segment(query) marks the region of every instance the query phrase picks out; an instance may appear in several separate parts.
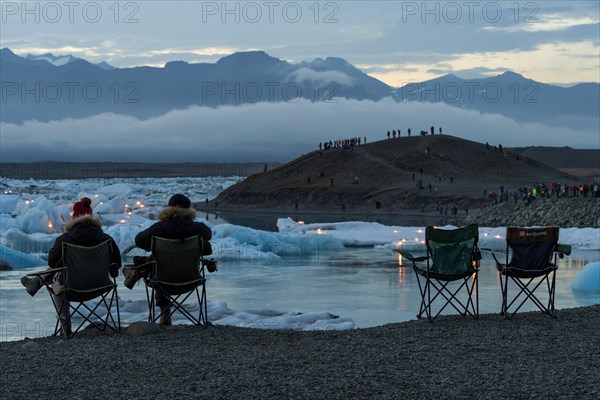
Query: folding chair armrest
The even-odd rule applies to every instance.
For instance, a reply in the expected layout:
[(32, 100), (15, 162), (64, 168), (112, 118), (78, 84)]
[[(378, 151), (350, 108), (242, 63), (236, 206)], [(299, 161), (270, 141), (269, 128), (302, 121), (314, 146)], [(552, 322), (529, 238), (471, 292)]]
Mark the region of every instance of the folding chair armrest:
[(502, 263), (501, 263), (496, 256), (496, 253), (492, 251), (489, 249), (491, 252), (492, 256), (494, 259), (498, 268), (503, 268), (507, 265)]
[(115, 263), (111, 263), (109, 266), (109, 270), (110, 276), (114, 278), (118, 277), (119, 273), (119, 265)]
[(427, 256), (415, 257), (411, 253), (403, 251), (398, 251), (402, 257), (403, 257), (414, 263), (417, 262), (421, 262), (426, 260), (430, 257)]
[(137, 270), (142, 269), (142, 270), (155, 263), (155, 261), (152, 261), (142, 264), (135, 266), (137, 265), (131, 264), (127, 265), (127, 269), (128, 268), (132, 270)]
[(556, 246), (556, 247), (555, 251), (563, 255), (570, 255), (572, 249), (570, 245), (562, 244), (558, 243)]
[(26, 276), (36, 276), (40, 277), (44, 275), (50, 274), (62, 271), (67, 269), (66, 267), (63, 267), (59, 268), (51, 269), (47, 270), (38, 272), (30, 273), (26, 274)]

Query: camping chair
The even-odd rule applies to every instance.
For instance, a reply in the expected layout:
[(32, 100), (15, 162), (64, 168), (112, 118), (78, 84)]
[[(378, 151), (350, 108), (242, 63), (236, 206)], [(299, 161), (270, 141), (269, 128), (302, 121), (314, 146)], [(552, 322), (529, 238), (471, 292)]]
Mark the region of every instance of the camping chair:
[[(161, 319), (168, 320), (177, 311), (184, 315), (189, 321), (196, 325), (207, 326), (207, 310), (204, 261), (201, 257), (202, 253), (199, 236), (195, 236), (183, 239), (168, 239), (152, 236), (152, 249), (153, 260), (141, 265), (132, 267), (133, 270), (144, 270), (150, 268), (149, 274), (145, 275), (144, 279), (149, 310), (149, 321), (155, 323)], [(169, 301), (169, 307), (157, 314), (155, 310), (155, 295), (157, 291), (163, 294)], [(199, 313), (197, 317), (182, 305), (194, 292), (199, 306)], [(163, 315), (168, 311), (168, 315)]]
[[(96, 328), (102, 331), (107, 327), (116, 332), (120, 332), (120, 317), (118, 301), (116, 278), (118, 271), (118, 266), (111, 262), (111, 254), (113, 250), (109, 240), (92, 247), (87, 247), (66, 243), (62, 244), (62, 257), (63, 267), (30, 274), (27, 275), (41, 277), (52, 298), (52, 294), (63, 297), (61, 303), (57, 305), (53, 298), (53, 302), (57, 315), (57, 322), (55, 328), (54, 337), (62, 330), (64, 336), (71, 338), (84, 327), (84, 323), (88, 322)], [(63, 275), (60, 280), (65, 284), (53, 287), (53, 283), (44, 282), (43, 275), (59, 272)], [(70, 329), (71, 320), (76, 314), (84, 319), (74, 331)], [(100, 305), (106, 309), (106, 316), (103, 318), (98, 314)], [(116, 322), (113, 316), (112, 309), (113, 301), (116, 305)], [(85, 303), (98, 298), (100, 298), (95, 305)], [(92, 320), (92, 317), (96, 317), (99, 321)]]
[[(540, 310), (554, 318), (555, 278), (557, 268), (556, 263), (557, 255), (561, 258), (571, 253), (571, 246), (558, 244), (559, 227), (526, 228), (518, 227), (507, 227), (506, 236), (507, 247), (505, 264), (500, 263), (493, 252), (492, 254), (497, 264), (501, 286), (502, 298), (501, 314), (508, 318), (513, 316), (523, 305), (527, 300), (531, 300)], [(544, 282), (548, 291), (548, 300), (545, 305), (534, 293)], [(512, 300), (508, 304), (508, 291), (509, 279), (517, 285), (518, 291)], [(508, 311), (517, 301), (524, 294), (523, 300), (513, 309), (512, 314)], [(512, 255), (509, 263), (509, 253)]]
[[(413, 262), (421, 297), (421, 302), (417, 318), (421, 318), (423, 312), (431, 322), (449, 305), (464, 316), (469, 315), (477, 320), (479, 314), (479, 310), (477, 277), (481, 255), (477, 247), (478, 239), (478, 225), (470, 225), (462, 228), (451, 230), (443, 230), (430, 226), (426, 228), (425, 237), (427, 256), (415, 257), (409, 252), (399, 251), (402, 256)], [(432, 304), (439, 298), (443, 303), (435, 315), (432, 315)], [(467, 297), (466, 303), (457, 297), (462, 291), (466, 291)], [(456, 281), (461, 284), (455, 289), (448, 284)], [(426, 267), (419, 267), (416, 263), (426, 261)], [(472, 299), (475, 292), (475, 300)]]

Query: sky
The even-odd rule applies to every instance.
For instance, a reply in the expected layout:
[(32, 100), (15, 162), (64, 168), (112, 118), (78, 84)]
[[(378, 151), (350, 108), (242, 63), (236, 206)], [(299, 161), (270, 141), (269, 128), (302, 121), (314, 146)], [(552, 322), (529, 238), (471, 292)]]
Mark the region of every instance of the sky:
[[(377, 79), (396, 87), (452, 73), (464, 78), (492, 77), (510, 69), (540, 82), (568, 85), (580, 82), (600, 82), (600, 3), (596, 1), (279, 1), (211, 2), (192, 1), (0, 2), (0, 47), (8, 47), (19, 55), (51, 53), (55, 55), (71, 54), (95, 63), (105, 61), (117, 67), (162, 66), (169, 61), (214, 62), (236, 51), (262, 50), (275, 57), (294, 63), (329, 57), (341, 57)], [(523, 124), (506, 117), (455, 108), (444, 104), (342, 101), (332, 103), (269, 103), (213, 109), (193, 107), (142, 120), (122, 115), (104, 114), (86, 118), (46, 122), (29, 121), (19, 125), (0, 123), (1, 161), (174, 161), (285, 162), (316, 148), (320, 141), (357, 136), (368, 137), (369, 141), (383, 139), (386, 130), (411, 128), (415, 131), (432, 125), (445, 127), (443, 132), (482, 142), (500, 143), (507, 147), (539, 145), (600, 148), (598, 129), (580, 129), (574, 124)], [(589, 126), (598, 127), (598, 118)]]
[(600, 7), (597, 1), (512, 1), (227, 1), (126, 1), (20, 2), (2, 1), (1, 11), (0, 46), (10, 48), (19, 55), (51, 53), (70, 54), (96, 62), (105, 61), (117, 67), (146, 65), (163, 66), (167, 61), (212, 62), (235, 51), (263, 50), (275, 57), (292, 62), (308, 61), (329, 56), (341, 57), (373, 76), (393, 86), (422, 81), (449, 73), (469, 78), (494, 75), (511, 69), (537, 81), (564, 84), (600, 81)]

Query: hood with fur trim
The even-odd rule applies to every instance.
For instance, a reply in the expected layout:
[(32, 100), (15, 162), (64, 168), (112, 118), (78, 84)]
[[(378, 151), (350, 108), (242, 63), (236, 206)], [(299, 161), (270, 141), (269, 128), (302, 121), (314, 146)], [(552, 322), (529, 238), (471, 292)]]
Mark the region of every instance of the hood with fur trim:
[(70, 232), (76, 224), (83, 222), (89, 222), (101, 228), (102, 224), (99, 218), (89, 214), (85, 215), (83, 215), (72, 220), (63, 225), (63, 231), (66, 233)]
[(166, 221), (175, 218), (179, 217), (183, 217), (193, 219), (196, 217), (196, 213), (194, 209), (189, 209), (178, 207), (169, 206), (163, 209), (158, 215), (159, 221)]

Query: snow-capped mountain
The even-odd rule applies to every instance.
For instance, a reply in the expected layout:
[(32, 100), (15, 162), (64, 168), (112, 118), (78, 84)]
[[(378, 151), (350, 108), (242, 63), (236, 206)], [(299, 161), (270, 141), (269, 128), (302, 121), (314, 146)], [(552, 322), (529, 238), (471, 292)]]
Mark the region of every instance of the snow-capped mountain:
[[(56, 56), (50, 53), (40, 55), (36, 55), (28, 54), (25, 58), (29, 60), (35, 61), (44, 60), (56, 66), (62, 66), (73, 62), (81, 59), (70, 54), (68, 55), (60, 55)], [(114, 69), (114, 67), (104, 61), (95, 65), (103, 69), (107, 70)]]

